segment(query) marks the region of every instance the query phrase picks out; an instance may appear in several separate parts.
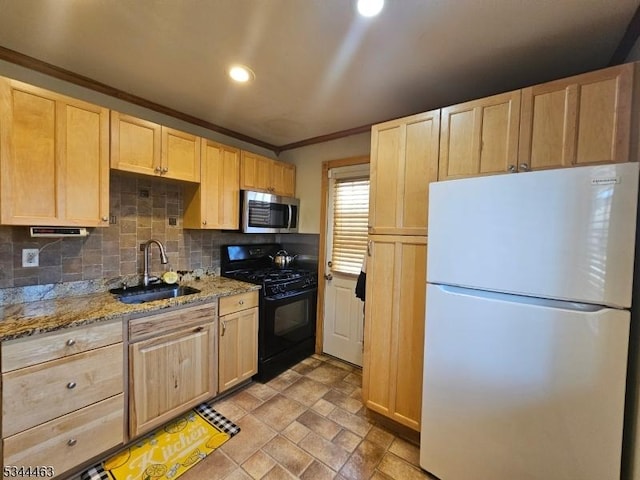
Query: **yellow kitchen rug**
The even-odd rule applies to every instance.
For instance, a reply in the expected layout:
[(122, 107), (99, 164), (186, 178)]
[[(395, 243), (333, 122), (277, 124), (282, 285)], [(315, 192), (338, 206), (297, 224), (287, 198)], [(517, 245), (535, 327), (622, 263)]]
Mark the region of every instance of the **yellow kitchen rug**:
[(181, 475), (239, 432), (240, 428), (210, 407), (208, 404), (204, 403), (176, 419), (146, 435), (134, 443), (81, 474), (81, 480), (146, 480), (175, 479)]

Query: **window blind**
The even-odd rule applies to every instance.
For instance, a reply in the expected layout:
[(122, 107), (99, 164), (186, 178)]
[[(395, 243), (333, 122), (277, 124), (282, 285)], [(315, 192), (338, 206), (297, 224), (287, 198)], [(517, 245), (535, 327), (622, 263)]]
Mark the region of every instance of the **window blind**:
[(366, 253), (368, 229), (369, 185), (369, 178), (335, 179), (333, 197), (333, 226), (332, 271), (358, 275), (361, 269), (363, 258)]

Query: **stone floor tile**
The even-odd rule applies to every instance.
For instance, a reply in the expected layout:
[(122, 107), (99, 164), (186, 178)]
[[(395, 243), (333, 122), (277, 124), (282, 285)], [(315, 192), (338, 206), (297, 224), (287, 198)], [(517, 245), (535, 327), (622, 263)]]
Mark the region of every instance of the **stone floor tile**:
[(290, 441), (281, 435), (277, 435), (261, 449), (269, 455), (290, 472), (297, 477), (314, 461), (313, 457)]
[(234, 402), (232, 398), (227, 398), (220, 401), (215, 401), (209, 403), (215, 410), (225, 416), (226, 418), (231, 419), (235, 422), (247, 414), (247, 411)]
[[(344, 466), (340, 469), (339, 473), (350, 480), (358, 480), (369, 479), (373, 474), (378, 464), (382, 459), (385, 453), (385, 448), (364, 439), (356, 449)], [(402, 477), (397, 478), (404, 480)]]
[(224, 453), (237, 463), (241, 464), (268, 442), (277, 435), (275, 431), (252, 414), (247, 414), (235, 423), (241, 428), (241, 432), (223, 444), (220, 448)]
[(387, 453), (383, 457), (378, 466), (378, 470), (383, 473), (394, 479), (411, 480), (420, 480), (433, 478), (420, 469), (413, 466), (391, 453)]
[(329, 389), (329, 387), (323, 384), (310, 379), (305, 376), (301, 378), (283, 391), (282, 394), (308, 407), (310, 407), (326, 394)]
[(245, 390), (254, 396), (259, 399), (265, 401), (278, 393), (278, 391), (272, 388), (265, 384), (259, 383), (253, 383)]
[(358, 372), (352, 372), (344, 378), (344, 381), (358, 387), (362, 387), (362, 374)]
[(294, 370), (289, 369), (279, 375), (267, 383), (268, 386), (278, 391), (282, 391), (283, 390), (301, 378), (302, 374), (299, 373)]
[[(225, 480), (252, 480), (252, 477), (241, 468), (238, 468), (232, 472), (223, 479)], [(200, 480), (210, 480), (206, 477), (204, 477)]]
[(342, 427), (330, 420), (310, 410), (307, 410), (298, 417), (297, 421), (319, 435), (328, 440), (332, 440), (342, 429)]
[(347, 460), (349, 457), (349, 452), (348, 452), (340, 446), (332, 443), (313, 432), (310, 432), (303, 440), (299, 442), (299, 446), (334, 470), (338, 471)]
[(348, 430), (344, 429), (332, 440), (332, 443), (339, 445), (343, 448), (349, 452), (353, 452), (355, 449), (363, 439), (359, 436)]
[(364, 438), (372, 427), (372, 425), (366, 417), (361, 417), (350, 413), (340, 408), (336, 408), (327, 417), (358, 435)]
[(297, 421), (294, 421), (286, 428), (280, 433), (296, 444), (306, 436), (310, 431), (308, 428)]
[(282, 431), (301, 414), (305, 411), (305, 407), (299, 403), (281, 394), (277, 394), (265, 402), (253, 411), (254, 416), (273, 428), (278, 431)]
[(270, 471), (276, 463), (274, 459), (261, 450), (258, 450), (242, 464), (242, 468), (254, 479), (260, 479)]
[(420, 455), (419, 447), (401, 438), (396, 437), (393, 441), (392, 445), (389, 447), (389, 451), (394, 454), (412, 464), (415, 466), (419, 467)]
[(340, 383), (349, 373), (349, 372), (333, 365), (326, 363), (319, 366), (315, 369), (307, 374), (306, 377), (326, 385), (332, 386)]
[(365, 438), (367, 440), (377, 444), (386, 449), (388, 449), (396, 437), (391, 433), (377, 426), (373, 426)]
[(293, 480), (297, 478), (285, 469), (285, 468), (278, 464), (277, 464), (260, 480)]
[(340, 407), (352, 414), (355, 413), (362, 408), (362, 401), (357, 399), (351, 398), (339, 391), (335, 390), (331, 390), (323, 396), (323, 399), (328, 401), (339, 407)]
[(312, 409), (321, 415), (326, 416), (333, 411), (337, 406), (321, 398), (311, 407)]
[(218, 480), (222, 480), (233, 471), (238, 468), (238, 465), (219, 449), (218, 449), (180, 476), (180, 480), (200, 480), (205, 479)]
[(256, 408), (264, 402), (260, 399), (254, 396), (247, 391), (245, 389), (234, 394), (229, 400), (230, 402), (246, 411), (246, 412), (250, 412)]
[(301, 480), (332, 480), (336, 477), (336, 472), (335, 472), (320, 462), (315, 459), (310, 466), (305, 470), (301, 476), (300, 475)]

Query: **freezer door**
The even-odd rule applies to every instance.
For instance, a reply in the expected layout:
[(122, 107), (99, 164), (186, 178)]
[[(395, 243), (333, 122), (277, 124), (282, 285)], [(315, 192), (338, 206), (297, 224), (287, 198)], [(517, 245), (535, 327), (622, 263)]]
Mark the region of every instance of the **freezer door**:
[(466, 287), (629, 308), (631, 304), (631, 296), (638, 190), (638, 163), (573, 168), (437, 182), (430, 185), (429, 236), (428, 256), (429, 260), (428, 281), (432, 283), (452, 284)]
[(427, 301), (420, 462), (422, 467), (443, 480), (577, 480), (619, 479), (620, 471), (625, 383), (630, 315), (628, 311), (541, 300), (502, 294), (490, 294), (440, 286), (427, 285)]

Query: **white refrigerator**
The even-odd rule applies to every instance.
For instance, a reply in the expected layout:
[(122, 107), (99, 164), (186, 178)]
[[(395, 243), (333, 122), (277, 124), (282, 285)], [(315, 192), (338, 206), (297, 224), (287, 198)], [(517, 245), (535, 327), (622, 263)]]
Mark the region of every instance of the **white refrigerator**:
[(636, 226), (639, 169), (637, 163), (628, 163), (483, 177), (431, 183), (430, 197), (423, 396), (420, 457), (421, 467), (443, 480), (618, 480), (620, 471)]

